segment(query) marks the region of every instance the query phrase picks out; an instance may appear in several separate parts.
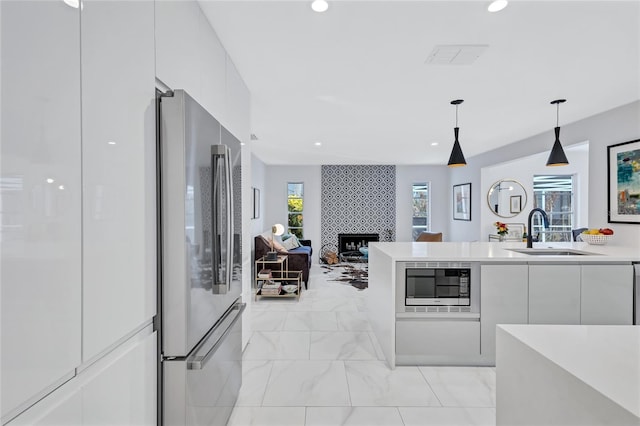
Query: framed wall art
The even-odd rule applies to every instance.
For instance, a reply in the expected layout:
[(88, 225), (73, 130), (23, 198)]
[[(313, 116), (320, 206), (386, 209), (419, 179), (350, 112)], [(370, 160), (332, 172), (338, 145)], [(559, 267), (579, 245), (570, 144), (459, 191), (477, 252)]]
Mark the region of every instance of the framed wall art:
[(510, 213), (520, 213), (522, 209), (522, 196), (518, 195), (514, 196), (510, 196)]
[(458, 220), (471, 221), (471, 183), (453, 185), (453, 219)]
[(608, 223), (629, 223), (640, 224), (640, 139), (613, 145), (607, 147), (608, 171)]

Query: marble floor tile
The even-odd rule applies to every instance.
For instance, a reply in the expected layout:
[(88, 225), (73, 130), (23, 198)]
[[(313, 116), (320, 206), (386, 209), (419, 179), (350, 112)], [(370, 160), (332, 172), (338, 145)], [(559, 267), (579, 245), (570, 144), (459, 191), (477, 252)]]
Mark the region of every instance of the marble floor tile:
[(349, 406), (350, 402), (344, 364), (342, 361), (274, 361), (270, 377), (263, 402), (263, 406)]
[(372, 329), (367, 317), (366, 313), (358, 311), (359, 312), (336, 312), (339, 330), (350, 331), (371, 331)]
[(305, 424), (305, 407), (235, 407), (227, 425), (230, 426), (300, 426)]
[(312, 304), (312, 311), (330, 311), (335, 312), (344, 311), (357, 312), (357, 308), (353, 300), (347, 298), (341, 297), (329, 297), (331, 298), (315, 299)]
[(284, 324), (284, 330), (289, 331), (338, 331), (338, 324), (335, 312), (289, 312), (286, 320)]
[(280, 332), (256, 331), (253, 334), (244, 352), (243, 360), (265, 360), (288, 359), (309, 359), (310, 336), (310, 332)]
[(495, 371), (490, 367), (418, 367), (424, 376), (443, 406), (454, 407), (495, 407), (496, 403), (495, 394)]
[(251, 320), (251, 327), (253, 331), (279, 331), (283, 329), (287, 315), (286, 311), (275, 312), (263, 310), (252, 311)]
[(242, 371), (242, 382), (236, 406), (261, 406), (265, 391), (271, 371), (273, 361), (262, 360), (258, 361), (243, 360)]
[(377, 355), (370, 338), (368, 332), (334, 331), (327, 332), (319, 331), (311, 332), (310, 351), (310, 359), (347, 360), (377, 360)]
[(309, 407), (307, 409), (305, 426), (403, 426), (402, 419), (396, 407)]
[(471, 407), (398, 407), (405, 426), (495, 426), (496, 422), (495, 410), (491, 408)]
[(392, 371), (383, 361), (345, 361), (345, 366), (352, 406), (437, 406), (441, 405), (417, 367), (397, 367)]
[(383, 361), (385, 360), (384, 352), (383, 352), (378, 340), (377, 337), (373, 331), (369, 331), (371, 332), (368, 332), (375, 351), (377, 359)]

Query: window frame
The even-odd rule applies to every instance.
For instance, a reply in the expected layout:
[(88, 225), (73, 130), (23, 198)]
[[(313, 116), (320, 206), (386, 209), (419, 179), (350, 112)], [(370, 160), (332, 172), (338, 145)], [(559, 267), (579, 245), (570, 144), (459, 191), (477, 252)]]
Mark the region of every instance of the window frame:
[[(295, 235), (300, 239), (304, 238), (304, 181), (297, 181), (295, 182), (287, 182), (287, 224), (286, 226), (287, 232)], [(302, 207), (300, 211), (295, 211), (290, 210), (290, 206), (289, 201), (292, 199), (301, 200)], [(303, 217), (300, 220), (301, 226), (291, 226), (290, 218), (292, 214), (296, 214)], [(300, 185), (301, 187), (300, 196), (291, 196), (290, 185)]]

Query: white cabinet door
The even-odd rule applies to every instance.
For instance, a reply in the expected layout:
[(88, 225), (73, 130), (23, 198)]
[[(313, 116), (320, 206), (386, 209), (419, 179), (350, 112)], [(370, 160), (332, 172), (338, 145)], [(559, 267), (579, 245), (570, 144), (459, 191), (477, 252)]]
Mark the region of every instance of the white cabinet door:
[(84, 0), (82, 12), (82, 91), (83, 181), (84, 187), (83, 214), (83, 362), (89, 360), (151, 319), (155, 313), (156, 293), (156, 265), (155, 144), (154, 3), (150, 1), (108, 1)]
[[(199, 27), (202, 13), (196, 1), (156, 1), (155, 7), (156, 43), (156, 74), (158, 78), (172, 89), (183, 89), (201, 103), (206, 104), (202, 100), (202, 90), (201, 77), (202, 71), (202, 58), (206, 53), (198, 50), (202, 43), (199, 39), (200, 32)], [(220, 100), (221, 105), (225, 102)]]
[(1, 1), (2, 72), (0, 180), (0, 194), (2, 198), (1, 309), (1, 412), (3, 423), (74, 373), (74, 369), (80, 362), (81, 320), (81, 276), (80, 97), (80, 11), (60, 1)]
[(529, 324), (580, 324), (580, 293), (581, 265), (529, 265)]
[(495, 360), (496, 324), (526, 324), (528, 320), (528, 265), (481, 265), (480, 317), (481, 329), (481, 354), (491, 360)]
[(36, 426), (117, 425), (156, 426), (156, 382), (156, 335), (149, 326), (81, 372), (75, 377), (38, 402), (12, 421), (10, 426)]
[(471, 320), (409, 319), (396, 319), (396, 355), (401, 356), (460, 356), (471, 357), (479, 355), (480, 341), (479, 324), (477, 320)]
[(157, 393), (156, 332), (131, 345), (126, 344), (113, 360), (109, 359), (107, 365), (101, 366), (100, 370), (82, 389), (82, 408), (84, 425), (121, 425), (156, 426), (157, 406), (156, 399)]
[(624, 325), (631, 325), (633, 321), (633, 265), (582, 265), (581, 292), (581, 324)]

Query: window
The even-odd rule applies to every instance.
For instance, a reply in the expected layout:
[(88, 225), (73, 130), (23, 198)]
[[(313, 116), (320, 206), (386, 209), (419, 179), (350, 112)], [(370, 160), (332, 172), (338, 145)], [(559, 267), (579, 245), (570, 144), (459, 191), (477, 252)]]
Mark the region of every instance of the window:
[(548, 215), (549, 219), (549, 228), (545, 230), (541, 215), (534, 215), (532, 226), (532, 236), (540, 235), (540, 241), (547, 242), (556, 241), (572, 241), (572, 232), (574, 220), (573, 176), (569, 175), (536, 175), (534, 178), (534, 207), (542, 208)]
[(426, 232), (430, 230), (430, 219), (429, 215), (430, 207), (430, 200), (429, 183), (414, 183), (412, 186), (412, 238), (414, 242), (421, 232)]
[(299, 238), (303, 238), (303, 210), (304, 204), (303, 199), (304, 187), (304, 183), (288, 183), (288, 197), (287, 201), (288, 207), (288, 232), (294, 234)]

